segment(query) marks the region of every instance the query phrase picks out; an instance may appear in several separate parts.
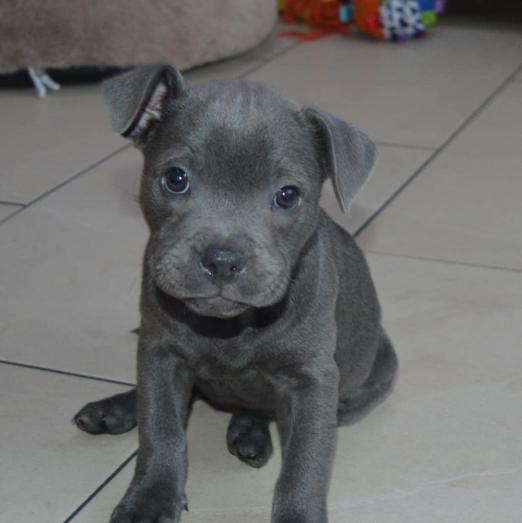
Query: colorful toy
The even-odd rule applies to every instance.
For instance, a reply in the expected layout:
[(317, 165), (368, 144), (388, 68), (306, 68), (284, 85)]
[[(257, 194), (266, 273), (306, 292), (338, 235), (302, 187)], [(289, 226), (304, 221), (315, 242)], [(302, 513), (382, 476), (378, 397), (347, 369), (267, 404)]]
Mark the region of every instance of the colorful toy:
[(421, 11), (421, 17), (422, 23), (426, 26), (434, 25), (437, 21), (438, 15), (444, 12), (446, 5), (445, 0), (419, 0), (419, 3)]
[(312, 28), (309, 32), (297, 31), (287, 31), (281, 34), (288, 36), (294, 36), (304, 39), (314, 39), (334, 32), (348, 34), (354, 28), (361, 32), (376, 38), (394, 41), (402, 41), (425, 35), (426, 27), (436, 23), (438, 14), (444, 11), (445, 5), (445, 0), (277, 0), (284, 21), (290, 23), (296, 20), (307, 21)]

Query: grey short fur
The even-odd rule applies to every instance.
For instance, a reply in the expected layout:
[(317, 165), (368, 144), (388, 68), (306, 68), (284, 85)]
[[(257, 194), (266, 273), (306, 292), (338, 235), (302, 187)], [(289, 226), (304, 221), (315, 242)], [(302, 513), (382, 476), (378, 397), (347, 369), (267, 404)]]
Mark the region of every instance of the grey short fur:
[[(186, 504), (185, 485), (187, 475), (186, 428), (193, 399), (201, 398), (215, 407), (233, 413), (227, 436), (228, 449), (250, 466), (261, 467), (269, 458), (273, 449), (267, 424), (276, 420), (283, 454), (282, 469), (274, 491), (272, 523), (326, 523), (328, 488), (338, 425), (356, 420), (384, 398), (391, 387), (398, 366), (394, 350), (381, 325), (379, 304), (364, 256), (348, 233), (335, 224), (318, 205), (322, 184), (330, 176), (341, 208), (347, 206), (369, 176), (375, 157), (375, 146), (364, 133), (322, 110), (297, 103), (259, 84), (236, 80), (215, 82), (187, 87), (178, 71), (168, 65), (137, 68), (107, 81), (104, 87), (115, 130), (132, 139), (145, 156), (139, 201), (151, 232), (144, 258), (138, 350), (138, 389), (86, 405), (74, 418), (80, 428), (92, 433), (122, 433), (138, 424), (140, 443), (135, 475), (125, 495), (112, 514), (111, 522), (177, 523)], [(188, 176), (189, 190), (181, 194), (165, 192), (165, 176), (180, 169)], [(301, 197), (293, 208), (280, 208), (274, 202), (274, 196), (282, 186), (297, 186)]]

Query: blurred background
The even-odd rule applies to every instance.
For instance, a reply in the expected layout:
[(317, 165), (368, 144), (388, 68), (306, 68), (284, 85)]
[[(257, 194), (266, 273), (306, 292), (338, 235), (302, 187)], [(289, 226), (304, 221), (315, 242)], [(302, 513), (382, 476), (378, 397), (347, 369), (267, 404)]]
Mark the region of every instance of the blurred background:
[[(139, 152), (112, 131), (98, 87), (101, 78), (140, 64), (168, 62), (182, 69), (189, 84), (227, 77), (261, 81), (305, 103), (317, 104), (366, 131), (378, 144), (379, 158), (372, 177), (346, 215), (338, 211), (330, 184), (324, 186), (322, 201), (328, 213), (354, 235), (367, 255), (383, 307), (384, 322), (399, 354), (401, 370), (394, 394), (359, 424), (341, 429), (330, 497), (332, 523), (519, 523), (522, 519), (522, 350), (522, 5), (521, 1), (436, 0), (258, 0), (52, 1), (0, 1), (0, 404), (1, 522), (104, 522), (131, 478), (137, 443), (136, 431), (120, 436), (87, 436), (73, 427), (69, 419), (84, 403), (128, 389), (135, 381), (135, 350), (142, 251), (148, 235), (136, 201), (142, 162)], [(269, 521), (272, 490), (280, 464), (278, 451), (265, 469), (250, 469), (228, 454), (224, 440), (229, 417), (198, 403), (189, 430), (188, 523), (259, 523)]]

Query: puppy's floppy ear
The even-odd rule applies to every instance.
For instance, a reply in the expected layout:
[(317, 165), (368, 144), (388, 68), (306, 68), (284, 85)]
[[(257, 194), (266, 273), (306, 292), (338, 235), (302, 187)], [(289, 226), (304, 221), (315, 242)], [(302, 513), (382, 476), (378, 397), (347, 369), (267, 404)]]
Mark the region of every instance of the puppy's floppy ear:
[(352, 200), (366, 182), (374, 164), (377, 152), (375, 145), (368, 136), (354, 127), (327, 112), (314, 107), (306, 107), (305, 113), (310, 121), (315, 125), (322, 155), (324, 164), (332, 181), (336, 197), (341, 210), (345, 211)]
[(149, 65), (135, 68), (106, 80), (102, 84), (102, 92), (108, 104), (113, 130), (139, 143), (143, 142), (151, 129), (161, 118), (165, 103), (167, 98), (180, 96), (184, 89), (184, 82), (182, 76), (176, 69), (168, 65)]

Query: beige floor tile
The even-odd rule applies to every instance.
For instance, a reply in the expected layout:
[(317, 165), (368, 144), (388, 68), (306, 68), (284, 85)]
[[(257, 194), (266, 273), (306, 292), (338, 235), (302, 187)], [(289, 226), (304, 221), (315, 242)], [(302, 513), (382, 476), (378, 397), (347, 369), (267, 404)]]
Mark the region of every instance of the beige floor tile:
[(265, 60), (256, 56), (244, 55), (200, 67), (187, 71), (183, 74), (186, 80), (190, 83), (196, 83), (214, 80), (235, 78), (243, 75), (252, 69), (262, 64)]
[(263, 60), (270, 60), (279, 54), (284, 52), (298, 43), (297, 39), (286, 37), (282, 37), (278, 36), (280, 32), (285, 31), (298, 29), (299, 30), (303, 30), (306, 26), (295, 24), (285, 24), (279, 23), (270, 36), (257, 47), (243, 55), (245, 56)]
[[(522, 284), (518, 274), (449, 264), (405, 259), (383, 255), (372, 255), (369, 260), (382, 301), (386, 326), (395, 344), (401, 363), (400, 375), (392, 396), (359, 424), (340, 429), (338, 450), (331, 488), (330, 505), (332, 523), (358, 522), (379, 523), (457, 522), (470, 523), (483, 522), (516, 523), (520, 515), (520, 490), (522, 486), (520, 418), (516, 413), (522, 400), (522, 381), (520, 377), (522, 326), (519, 320), (522, 307)], [(217, 522), (222, 523), (268, 523), (271, 493), (279, 468), (278, 450), (267, 467), (259, 471), (252, 470), (236, 461), (225, 450), (224, 437), (228, 416), (198, 405), (189, 432), (190, 468), (188, 491), (191, 512), (182, 519), (187, 523)], [(86, 507), (75, 521), (93, 523), (103, 520), (123, 493), (131, 474), (130, 467)]]
[(522, 85), (512, 82), (495, 99), (361, 235), (360, 240), (365, 249), (416, 256), (440, 258), (458, 261), (522, 269), (522, 236), (520, 232), (522, 213), (520, 198), (522, 191)]
[(416, 523), (420, 522), (433, 523), (519, 523), (521, 508), (518, 492), (522, 486), (522, 472), (516, 466), (497, 470), (473, 472), (452, 478), (446, 478), (430, 483), (415, 485), (408, 489), (400, 490), (392, 489), (381, 496), (367, 498), (355, 502), (348, 512), (343, 509), (343, 503), (333, 507), (331, 519), (332, 523), (346, 523), (347, 512), (353, 521), (359, 523)]
[(26, 203), (121, 147), (124, 143), (120, 137), (111, 131), (109, 120), (97, 86), (79, 87), (66, 86), (58, 93), (52, 93), (44, 99), (38, 99), (33, 90), (5, 90), (0, 93), (0, 133), (2, 137), (0, 148), (0, 200), (5, 200)]
[(0, 204), (0, 220), (4, 219), (5, 218), (18, 210), (19, 210), (20, 207), (12, 205), (10, 205)]
[(127, 149), (100, 166), (30, 207), (0, 227), (0, 242), (2, 249), (0, 260), (0, 306), (1, 358), (129, 381), (134, 379), (135, 336), (129, 331), (138, 325), (138, 304), (142, 253), (147, 234), (135, 197), (141, 165), (139, 153), (133, 149)]
[(432, 30), (426, 39), (395, 45), (355, 38), (332, 37), (300, 45), (254, 72), (249, 78), (265, 82), (282, 91), (305, 102), (321, 106), (356, 124), (377, 140), (414, 145), (439, 146), (520, 63), (522, 54), (522, 33), (495, 27), (446, 27), (443, 23)]
[(108, 436), (89, 436), (76, 429), (70, 421), (75, 412), (87, 401), (126, 390), (121, 386), (8, 365), (0, 364), (0, 385), (2, 400), (0, 404), (0, 417), (2, 425), (2, 435), (0, 442), (2, 477), (0, 492), (0, 503), (2, 507), (1, 521), (12, 522), (37, 523), (63, 521), (70, 514), (135, 450), (137, 444), (135, 432), (119, 438)]
[(342, 213), (337, 204), (331, 183), (327, 181), (323, 189), (322, 204), (332, 218), (349, 231), (353, 233), (383, 204), (390, 195), (403, 184), (429, 156), (432, 152), (423, 150), (381, 146), (374, 170), (367, 183), (357, 196), (346, 214)]

